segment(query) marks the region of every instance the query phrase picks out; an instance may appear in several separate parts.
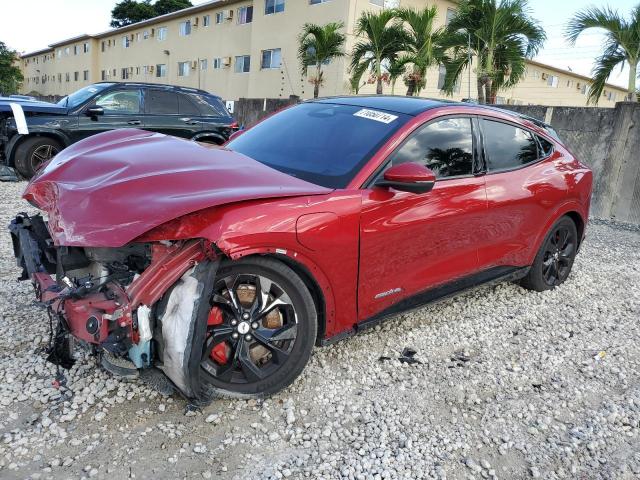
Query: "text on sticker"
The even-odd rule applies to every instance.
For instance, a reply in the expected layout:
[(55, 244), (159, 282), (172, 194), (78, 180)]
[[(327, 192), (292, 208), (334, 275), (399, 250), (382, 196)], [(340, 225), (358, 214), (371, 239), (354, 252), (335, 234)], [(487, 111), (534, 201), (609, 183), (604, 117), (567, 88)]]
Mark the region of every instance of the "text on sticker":
[(392, 122), (398, 118), (397, 116), (388, 113), (367, 109), (362, 109), (357, 112), (353, 115), (363, 118), (366, 118), (372, 120), (388, 124)]

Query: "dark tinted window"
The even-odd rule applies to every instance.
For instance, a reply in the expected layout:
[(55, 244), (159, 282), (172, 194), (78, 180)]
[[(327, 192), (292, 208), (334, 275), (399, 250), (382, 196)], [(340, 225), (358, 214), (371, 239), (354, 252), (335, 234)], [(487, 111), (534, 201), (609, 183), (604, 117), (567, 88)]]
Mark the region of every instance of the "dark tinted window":
[(488, 164), (488, 171), (498, 171), (516, 168), (538, 160), (537, 143), (533, 135), (527, 131), (505, 123), (483, 120), (484, 142), (484, 146)]
[(221, 117), (231, 117), (225, 106), (220, 99), (214, 96), (201, 94), (193, 94), (189, 97), (196, 103), (198, 108), (202, 115)]
[(471, 119), (467, 118), (452, 118), (433, 122), (423, 127), (416, 133), (412, 135), (409, 139), (394, 155), (392, 161), (393, 165), (408, 162), (414, 162), (423, 164), (433, 170), (437, 178), (450, 177), (473, 174), (473, 139)]
[(541, 158), (549, 156), (553, 151), (553, 144), (550, 142), (541, 137), (537, 137), (540, 145), (541, 152), (540, 150), (540, 156)]
[(145, 98), (145, 111), (149, 114), (178, 114), (178, 98), (175, 92), (151, 89), (147, 91)]
[(179, 102), (179, 113), (182, 115), (188, 115), (197, 116), (201, 114), (194, 100), (190, 99), (190, 95), (184, 94), (178, 94)]
[(321, 103), (304, 103), (274, 115), (236, 138), (227, 144), (228, 148), (246, 155), (273, 168), (313, 183), (331, 188), (344, 188), (377, 150), (407, 119), (405, 115), (380, 111), (356, 106)]

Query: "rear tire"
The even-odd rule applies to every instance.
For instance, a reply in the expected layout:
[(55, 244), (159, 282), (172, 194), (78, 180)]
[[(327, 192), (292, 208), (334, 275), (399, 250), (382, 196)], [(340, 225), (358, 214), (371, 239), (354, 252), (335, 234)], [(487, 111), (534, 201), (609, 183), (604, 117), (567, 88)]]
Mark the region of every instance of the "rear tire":
[(193, 345), (193, 351), (199, 350), (203, 353), (198, 373), (200, 397), (206, 400), (216, 397), (241, 398), (260, 398), (274, 394), (290, 385), (302, 371), (310, 358), (317, 334), (317, 314), (314, 302), (306, 285), (292, 269), (275, 259), (258, 257), (250, 257), (237, 261), (224, 261), (217, 271), (207, 319), (198, 319), (208, 324), (204, 345)]
[(574, 222), (570, 217), (564, 216), (553, 225), (546, 236), (526, 277), (521, 280), (520, 285), (527, 289), (537, 291), (544, 291), (552, 289), (561, 284), (568, 278), (577, 252), (578, 240), (577, 228)]
[(14, 159), (14, 163), (17, 170), (22, 176), (28, 179), (34, 176), (40, 166), (61, 151), (63, 147), (58, 141), (48, 137), (29, 137), (20, 143), (16, 149)]

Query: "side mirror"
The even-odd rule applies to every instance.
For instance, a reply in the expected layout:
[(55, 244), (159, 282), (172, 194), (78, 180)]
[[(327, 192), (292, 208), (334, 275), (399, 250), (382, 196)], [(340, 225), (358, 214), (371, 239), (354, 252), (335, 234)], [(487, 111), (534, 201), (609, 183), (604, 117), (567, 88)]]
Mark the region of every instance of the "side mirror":
[(95, 105), (88, 107), (85, 111), (85, 115), (89, 116), (90, 117), (95, 117), (99, 116), (104, 115), (104, 109), (101, 107)]
[(436, 177), (433, 171), (425, 166), (412, 162), (408, 162), (393, 166), (386, 170), (382, 179), (377, 181), (375, 185), (382, 187), (390, 187), (400, 191), (405, 191), (413, 193), (427, 193), (435, 186)]

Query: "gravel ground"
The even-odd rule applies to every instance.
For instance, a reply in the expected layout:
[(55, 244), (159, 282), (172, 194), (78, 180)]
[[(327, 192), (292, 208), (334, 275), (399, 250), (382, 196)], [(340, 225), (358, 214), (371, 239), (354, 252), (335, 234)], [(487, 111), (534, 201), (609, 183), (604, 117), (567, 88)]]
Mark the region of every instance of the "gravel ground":
[[(46, 313), (34, 305), (30, 284), (18, 283), (8, 235), (0, 232), (0, 423), (0, 478), (323, 478), (328, 479), (513, 478), (638, 478), (640, 474), (640, 232), (594, 222), (568, 282), (550, 293), (530, 293), (512, 284), (487, 287), (394, 319), (366, 333), (330, 347), (318, 349), (300, 379), (290, 388), (266, 401), (215, 401), (203, 411), (190, 411), (180, 396), (163, 397), (141, 382), (119, 380), (102, 371), (89, 355), (68, 372), (68, 397), (52, 387), (56, 367), (46, 363), (41, 352), (49, 337)], [(0, 225), (6, 225), (13, 213), (30, 208), (18, 198), (25, 184), (0, 184)], [(401, 363), (396, 359), (406, 345), (415, 348), (420, 364)]]

